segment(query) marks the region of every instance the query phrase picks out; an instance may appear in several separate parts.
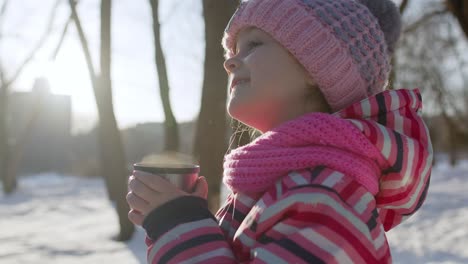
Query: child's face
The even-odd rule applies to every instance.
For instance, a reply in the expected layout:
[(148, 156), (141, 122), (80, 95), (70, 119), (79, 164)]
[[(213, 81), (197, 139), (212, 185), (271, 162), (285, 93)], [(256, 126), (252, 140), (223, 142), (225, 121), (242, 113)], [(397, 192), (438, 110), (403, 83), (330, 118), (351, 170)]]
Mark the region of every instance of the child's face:
[[(229, 86), (228, 113), (234, 118), (262, 132), (266, 132), (283, 122), (315, 110), (308, 97), (311, 87), (314, 83), (305, 70), (287, 50), (267, 33), (257, 28), (249, 27), (240, 32), (237, 39), (235, 56), (225, 61), (224, 66), (229, 76)], [(247, 80), (234, 86), (236, 80)]]

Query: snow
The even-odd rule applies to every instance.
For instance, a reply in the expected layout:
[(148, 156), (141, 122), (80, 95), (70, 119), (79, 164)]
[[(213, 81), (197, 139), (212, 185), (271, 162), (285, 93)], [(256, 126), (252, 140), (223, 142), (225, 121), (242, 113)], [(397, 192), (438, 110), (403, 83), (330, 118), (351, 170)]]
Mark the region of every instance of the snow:
[(127, 243), (116, 242), (111, 239), (118, 231), (118, 221), (112, 205), (108, 200), (103, 181), (99, 179), (89, 179), (51, 174), (43, 174), (20, 178), (18, 192), (8, 197), (0, 196), (0, 263), (5, 264), (28, 263), (60, 263), (64, 264), (85, 263), (145, 263), (145, 256), (144, 231), (139, 227), (132, 240)]
[(466, 248), (468, 244), (468, 160), (462, 160), (454, 169), (448, 165), (446, 157), (443, 156), (439, 158), (441, 163), (433, 167), (431, 183), (427, 199), (420, 210), (406, 221), (387, 234), (388, 239), (392, 249), (392, 253), (395, 263), (468, 263), (468, 252)]
[[(103, 181), (99, 179), (92, 179), (53, 174), (40, 174), (40, 175), (21, 177), (18, 191), (10, 196), (0, 195), (0, 264), (55, 263), (68, 264), (81, 263), (111, 263), (120, 264), (145, 263), (144, 229), (138, 228), (132, 240), (126, 243), (113, 241), (112, 237), (119, 231), (115, 210), (108, 200)], [(431, 185), (426, 202), (417, 214), (387, 234), (391, 246), (394, 263), (468, 263), (468, 251), (464, 250), (468, 242), (468, 180), (468, 160), (461, 161), (455, 168), (451, 168), (443, 157), (433, 169)]]

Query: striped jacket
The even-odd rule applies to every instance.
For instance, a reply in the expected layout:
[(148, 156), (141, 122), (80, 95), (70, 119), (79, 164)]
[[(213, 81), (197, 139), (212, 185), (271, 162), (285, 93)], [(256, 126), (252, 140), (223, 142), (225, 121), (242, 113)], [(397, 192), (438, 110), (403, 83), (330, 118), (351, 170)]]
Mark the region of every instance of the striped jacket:
[(338, 171), (322, 166), (291, 172), (277, 180), (265, 193), (231, 193), (220, 210), (213, 216), (207, 208), (206, 201), (200, 198), (188, 196), (171, 201), (156, 209), (147, 216), (143, 225), (147, 232), (148, 263), (367, 263), (391, 263), (391, 256), (385, 233), (413, 214), (422, 204), (427, 194), (432, 163), (432, 147), (427, 128), (421, 117), (422, 100), (418, 89), (410, 90), (402, 89), (379, 93), (334, 114), (355, 124), (380, 151), (391, 166), (381, 173), (379, 193), (375, 197), (353, 179)]

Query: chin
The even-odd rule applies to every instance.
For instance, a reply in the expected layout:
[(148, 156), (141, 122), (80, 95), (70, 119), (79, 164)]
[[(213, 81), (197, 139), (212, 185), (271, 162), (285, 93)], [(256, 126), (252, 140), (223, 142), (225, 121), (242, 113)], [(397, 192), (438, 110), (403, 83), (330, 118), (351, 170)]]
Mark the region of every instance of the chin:
[(266, 120), (262, 117), (258, 117), (256, 116), (254, 111), (248, 110), (244, 107), (235, 107), (235, 105), (229, 104), (227, 110), (228, 114), (234, 119), (252, 128), (254, 128), (262, 132), (263, 133), (265, 129), (265, 124), (261, 124), (266, 122)]

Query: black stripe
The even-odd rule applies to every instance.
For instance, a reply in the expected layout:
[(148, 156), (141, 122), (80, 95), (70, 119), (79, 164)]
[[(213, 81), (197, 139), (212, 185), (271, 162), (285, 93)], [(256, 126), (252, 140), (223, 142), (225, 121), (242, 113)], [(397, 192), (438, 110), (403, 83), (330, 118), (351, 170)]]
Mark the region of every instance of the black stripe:
[(428, 190), (430, 183), (430, 178), (429, 178), (424, 190), (422, 194), (418, 201), (418, 203), (415, 208), (411, 213), (405, 214), (404, 215), (404, 216), (408, 216), (413, 214), (421, 207), (425, 200), (427, 195)]
[(374, 208), (373, 212), (372, 210), (372, 215), (374, 218), (378, 218), (379, 216), (379, 214), (377, 208)]
[(212, 215), (208, 208), (207, 201), (202, 198), (194, 196), (182, 196), (166, 203), (151, 211), (145, 218), (142, 226), (146, 230), (147, 234), (151, 239), (156, 240), (163, 234), (180, 224), (198, 221), (204, 219), (212, 219), (217, 224), (217, 219)]
[(246, 216), (246, 214), (241, 213), (239, 210), (235, 209), (233, 211), (233, 219), (234, 219), (240, 223), (242, 223)]
[(256, 221), (253, 221), (251, 225), (250, 224), (250, 229), (254, 232), (256, 232), (258, 224)]
[(368, 223), (366, 223), (370, 231), (372, 231), (377, 225), (377, 219), (379, 216), (379, 214), (376, 208), (372, 211), (371, 215), (372, 214), (371, 218), (366, 222)]
[(289, 239), (282, 239), (278, 241), (273, 242), (276, 244), (289, 251), (295, 255), (296, 256), (302, 259), (306, 263), (321, 263), (325, 264), (325, 262), (316, 256), (312, 254), (307, 250), (303, 248), (295, 242)]
[(378, 123), (382, 124), (382, 125), (386, 126), (387, 122), (386, 113), (387, 115), (387, 110), (385, 102), (385, 98), (383, 94), (381, 93), (380, 93), (375, 96), (379, 108), (378, 115)]
[(311, 174), (311, 181), (314, 181), (319, 174), (320, 176), (320, 174), (326, 167), (324, 165), (320, 165), (313, 168), (314, 169), (309, 169), (309, 171)]
[(376, 219), (375, 217), (371, 217), (366, 224), (367, 224), (369, 230), (371, 231), (376, 227), (377, 223)]
[(261, 234), (261, 236), (258, 241), (259, 241), (259, 243), (263, 244), (267, 244), (275, 241), (274, 240), (274, 239), (270, 237), (263, 234), (262, 236)]
[(395, 131), (392, 131), (395, 137), (396, 141), (397, 149), (397, 153), (396, 162), (389, 168), (383, 171), (383, 173), (384, 175), (390, 173), (401, 172), (402, 168), (403, 158), (404, 151), (403, 146), (403, 142), (401, 137), (400, 134)]
[(233, 212), (233, 202), (230, 202), (229, 205), (226, 210), (228, 212)]
[(176, 256), (180, 253), (188, 249), (199, 246), (206, 243), (217, 241), (225, 241), (225, 239), (223, 235), (219, 234), (210, 234), (208, 235), (204, 235), (193, 238), (182, 243), (173, 248), (163, 255), (159, 261), (159, 263), (165, 263), (169, 262), (172, 258)]

